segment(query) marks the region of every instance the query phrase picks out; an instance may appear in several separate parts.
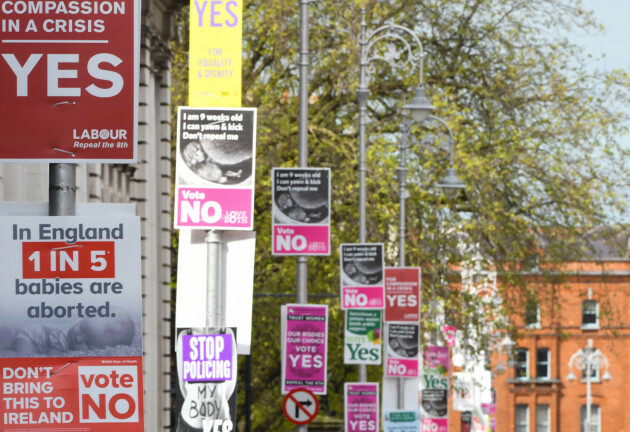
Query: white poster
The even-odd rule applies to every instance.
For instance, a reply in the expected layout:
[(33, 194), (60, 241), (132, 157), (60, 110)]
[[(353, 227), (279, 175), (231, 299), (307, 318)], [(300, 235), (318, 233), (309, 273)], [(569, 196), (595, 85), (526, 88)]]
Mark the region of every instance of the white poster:
[(253, 217), (256, 134), (256, 108), (206, 108), (178, 107), (178, 122), (175, 191), (175, 228), (184, 228), (234, 230), (253, 230)]
[(384, 376), (407, 378), (417, 378), (419, 375), (419, 324), (411, 323), (385, 323), (385, 355)]
[(140, 221), (138, 217), (112, 215), (108, 216), (0, 216), (0, 297), (0, 327), (3, 331), (0, 337), (1, 357), (24, 357), (45, 355), (57, 357), (72, 356), (104, 356), (115, 355), (142, 356), (141, 327), (142, 305), (140, 268)]
[(419, 378), (405, 378), (405, 379), (383, 376), (382, 381), (382, 398), (381, 402), (382, 412), (393, 411), (399, 409), (398, 401), (402, 385), (403, 406), (402, 409), (409, 411), (419, 411), (419, 394), (420, 382)]
[(453, 410), (458, 411), (472, 411), (474, 408), (474, 398), (473, 391), (474, 393), (473, 379), (471, 374), (467, 372), (455, 372), (453, 375), (453, 381), (452, 385), (453, 389), (453, 403), (452, 401)]
[[(255, 232), (224, 231), (222, 235), (223, 243), (221, 258), (223, 300), (226, 313), (226, 325), (237, 329), (238, 354), (245, 355), (250, 354), (252, 317)], [(176, 328), (195, 327), (204, 327), (206, 323), (207, 265), (208, 244), (205, 240), (206, 232), (200, 230), (180, 229), (179, 240), (176, 324)]]

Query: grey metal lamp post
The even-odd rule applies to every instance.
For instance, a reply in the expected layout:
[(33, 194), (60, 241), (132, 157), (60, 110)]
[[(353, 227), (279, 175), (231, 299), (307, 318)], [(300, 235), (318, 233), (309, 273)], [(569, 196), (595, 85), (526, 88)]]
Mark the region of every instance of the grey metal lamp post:
[[(419, 121), (426, 117), (434, 108), (426, 97), (422, 81), (424, 52), (423, 47), (418, 37), (409, 29), (403, 26), (392, 24), (388, 24), (368, 33), (366, 28), (365, 15), (365, 4), (363, 0), (361, 12), (360, 61), (360, 78), (356, 94), (359, 106), (359, 242), (365, 242), (366, 228), (365, 215), (366, 199), (366, 142), (367, 104), (369, 96), (368, 82), (369, 76), (373, 71), (373, 61), (383, 61), (395, 70), (410, 66), (417, 66), (419, 70), (419, 85), (414, 96), (409, 104), (414, 107), (413, 114)], [(383, 54), (373, 52), (375, 47), (387, 40), (403, 44), (401, 49), (392, 43), (388, 44), (387, 49)]]
[(606, 356), (600, 350), (593, 347), (593, 339), (588, 339), (586, 348), (580, 349), (572, 355), (569, 361), (570, 372), (566, 379), (573, 381), (576, 377), (573, 371), (574, 366), (579, 369), (585, 370), (585, 379), (587, 388), (586, 399), (586, 412), (584, 424), (584, 432), (589, 432), (591, 423), (591, 414), (592, 396), (591, 392), (592, 372), (605, 368), (605, 372), (601, 379), (608, 380), (613, 379), (609, 372), (609, 362)]
[[(437, 117), (429, 115), (433, 108), (424, 95), (424, 89), (418, 88), (414, 97), (409, 103), (403, 106), (403, 120), (401, 124), (400, 157), (400, 164), (396, 171), (399, 183), (399, 267), (405, 267), (406, 219), (406, 199), (410, 196), (406, 187), (408, 170), (406, 160), (407, 141), (411, 125), (405, 114), (408, 112), (412, 119), (416, 121), (432, 120), (438, 122), (447, 129), (449, 137), (450, 163), (446, 177), (438, 182), (437, 186), (446, 193), (457, 193), (465, 188), (464, 183), (457, 177), (453, 168), (453, 162), (454, 142), (452, 132), (447, 123)], [(398, 409), (404, 409), (404, 385), (403, 378), (398, 378)]]
[[(365, 0), (363, 0), (361, 11), (360, 64), (359, 84), (356, 92), (359, 108), (359, 243), (366, 243), (366, 140), (367, 106), (369, 95), (368, 82), (369, 76), (373, 69), (373, 61), (383, 61), (394, 69), (398, 69), (410, 66), (417, 66), (419, 70), (419, 84), (414, 97), (410, 102), (416, 108), (414, 115), (420, 120), (426, 117), (434, 108), (426, 97), (422, 81), (424, 52), (423, 47), (418, 37), (408, 28), (393, 24), (382, 26), (368, 33), (365, 18)], [(358, 380), (364, 383), (367, 379), (366, 365), (359, 365)], [(374, 52), (374, 47), (388, 40), (390, 41), (384, 53)], [(402, 50), (395, 46), (393, 42), (402, 44)]]
[[(407, 140), (409, 135), (410, 125), (404, 117), (401, 125), (402, 133), (400, 144), (400, 164), (397, 170), (397, 175), (400, 186), (399, 191), (399, 267), (405, 267), (406, 212), (406, 200), (409, 196), (406, 186), (407, 182), (406, 179), (408, 171), (406, 164), (406, 160)], [(445, 177), (436, 184), (447, 196), (452, 197), (461, 191), (465, 189), (465, 184), (457, 176), (453, 164), (454, 142), (452, 132), (448, 124), (439, 118), (431, 115), (425, 115), (426, 109), (417, 107), (412, 104), (413, 100), (402, 108), (410, 112), (411, 118), (416, 119), (436, 121), (445, 127), (448, 132), (449, 138), (450, 163)]]

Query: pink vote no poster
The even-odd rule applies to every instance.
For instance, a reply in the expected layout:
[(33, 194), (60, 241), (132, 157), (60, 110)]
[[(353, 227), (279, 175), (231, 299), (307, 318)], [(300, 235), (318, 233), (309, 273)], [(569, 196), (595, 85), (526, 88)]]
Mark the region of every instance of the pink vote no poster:
[(253, 226), (253, 214), (255, 162), (256, 108), (204, 108), (178, 107), (178, 118), (177, 147), (175, 186), (175, 209), (174, 228), (234, 230), (251, 230)]
[(350, 309), (384, 309), (384, 245), (381, 243), (365, 244), (340, 244), (340, 264), (341, 308), (345, 310)]
[(316, 394), (326, 394), (327, 374), (327, 339), (328, 305), (289, 304), (281, 307), (282, 345), (281, 390), (282, 394), (286, 394), (294, 389), (301, 388), (307, 389)]
[(330, 255), (330, 168), (272, 168), (272, 254), (277, 255)]

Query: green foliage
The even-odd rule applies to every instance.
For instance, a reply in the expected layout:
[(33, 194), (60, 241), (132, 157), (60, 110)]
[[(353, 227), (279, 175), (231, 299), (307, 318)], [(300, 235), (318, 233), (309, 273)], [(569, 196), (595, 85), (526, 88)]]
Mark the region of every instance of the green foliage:
[[(439, 301), (448, 321), (460, 328), (481, 329), (491, 312), (474, 296), (451, 289), (457, 267), (465, 257), (457, 246), (463, 239), (496, 266), (511, 291), (503, 293), (508, 313), (529, 293), (520, 273), (524, 269), (554, 269), (554, 264), (585, 254), (581, 237), (594, 227), (623, 221), (628, 180), (627, 150), (619, 144), (619, 137), (627, 132), (627, 119), (619, 107), (628, 106), (630, 80), (626, 71), (596, 72), (587, 69), (588, 56), (561, 36), (572, 29), (597, 32), (593, 16), (582, 8), (578, 0), (401, 0), (391, 3), (366, 0), (368, 30), (392, 22), (415, 30), (426, 52), (424, 80), (439, 117), (449, 124), (455, 139), (455, 169), (468, 186), (464, 212), (452, 211), (453, 202), (441, 199), (434, 185), (444, 174), (448, 164), (447, 131), (434, 121), (413, 126), (409, 154), (406, 249), (406, 264), (423, 268), (423, 329), (436, 330), (428, 299)], [(253, 338), (253, 429), (285, 431), (295, 428), (281, 414), (279, 305), (292, 302), (296, 287), (296, 259), (271, 256), (271, 167), (298, 165), (299, 2), (283, 0), (247, 0), (244, 7), (243, 106), (258, 107), (255, 227), (257, 238)], [(309, 166), (332, 167), (332, 256), (308, 259), (309, 302), (330, 304), (329, 392), (322, 402), (322, 412), (339, 418), (343, 411), (343, 382), (356, 380), (357, 368), (342, 365), (343, 313), (335, 296), (339, 291), (338, 245), (358, 240), (358, 111), (355, 93), (359, 76), (360, 1), (319, 0), (310, 6)], [(388, 265), (395, 265), (398, 239), (398, 186), (395, 175), (399, 154), (401, 109), (418, 83), (417, 69), (394, 70), (383, 62), (375, 62), (370, 81), (367, 168), (367, 240), (386, 243)], [(175, 42), (173, 68), (174, 104), (184, 104), (187, 78), (186, 31), (180, 44)], [(368, 367), (368, 380), (380, 381), (381, 368)], [(261, 296), (284, 293), (290, 297)], [(375, 49), (388, 49), (385, 41)]]

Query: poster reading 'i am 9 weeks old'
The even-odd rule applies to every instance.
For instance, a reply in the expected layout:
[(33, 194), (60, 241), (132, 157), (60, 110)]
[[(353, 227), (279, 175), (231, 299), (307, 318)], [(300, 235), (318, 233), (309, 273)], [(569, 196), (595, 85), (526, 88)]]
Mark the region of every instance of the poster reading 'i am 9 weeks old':
[(236, 230), (247, 231), (253, 229), (253, 213), (255, 165), (256, 108), (202, 108), (178, 107), (178, 119), (175, 194), (175, 213), (174, 224), (175, 228)]
[(273, 168), (272, 173), (272, 232), (273, 244), (272, 251), (274, 255), (330, 255), (330, 168)]
[(366, 244), (340, 244), (340, 263), (341, 309), (384, 309), (384, 245), (380, 243)]
[(0, 430), (55, 430), (110, 431), (114, 428), (118, 431), (143, 431), (142, 372), (140, 245), (139, 217), (131, 216), (92, 217), (34, 216), (0, 217), (0, 301), (0, 383), (2, 406), (0, 418)]

